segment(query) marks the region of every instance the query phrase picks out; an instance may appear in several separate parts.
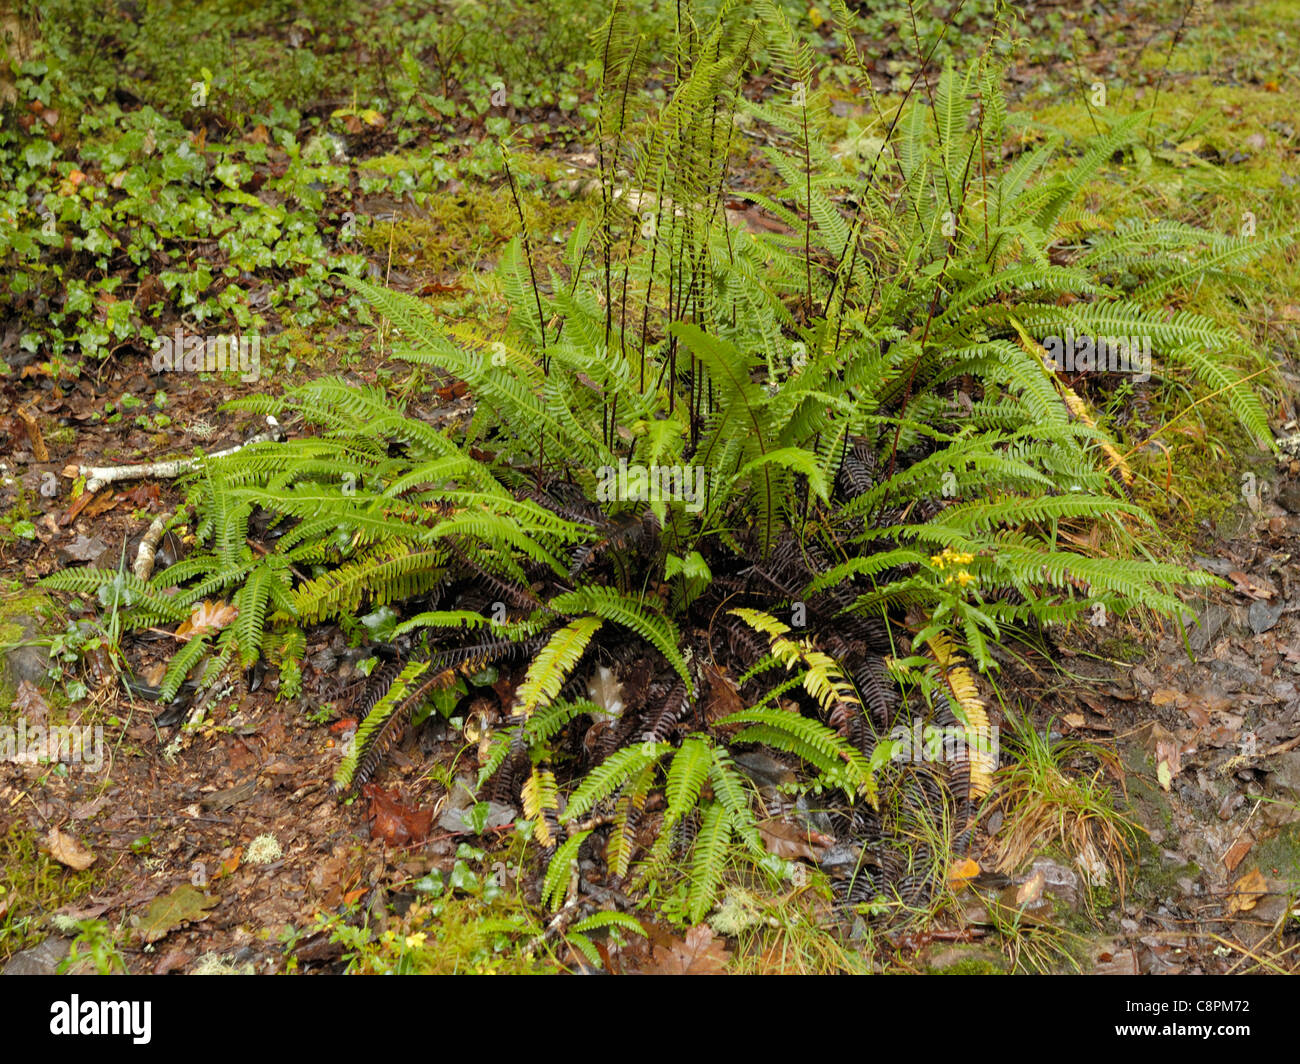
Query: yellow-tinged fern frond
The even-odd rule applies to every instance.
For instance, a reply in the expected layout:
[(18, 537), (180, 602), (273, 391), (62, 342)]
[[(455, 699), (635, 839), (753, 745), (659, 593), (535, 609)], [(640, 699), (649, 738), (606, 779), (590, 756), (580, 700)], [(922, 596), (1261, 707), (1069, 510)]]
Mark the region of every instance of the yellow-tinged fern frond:
[(972, 673), (964, 664), (953, 641), (945, 634), (937, 633), (927, 640), (931, 653), (959, 709), (967, 733), (963, 756), (959, 760), (969, 765), (969, 799), (974, 802), (981, 800), (992, 792), (992, 774), (996, 767), (990, 747), (988, 716)]
[(796, 641), (785, 637), (790, 628), (769, 614), (748, 608), (736, 608), (729, 612), (768, 637), (772, 654), (788, 670), (801, 663), (807, 669), (801, 681), (806, 690), (813, 696), (824, 711), (829, 712), (834, 706), (844, 703), (856, 706), (860, 704), (852, 686), (835, 660), (815, 647), (811, 639)]
[(645, 805), (649, 792), (656, 780), (658, 772), (656, 763), (645, 764), (629, 781), (617, 802), (614, 822), (606, 850), (606, 857), (611, 875), (620, 879), (627, 876), (636, 847), (636, 822)]
[(535, 765), (522, 787), (521, 794), (525, 818), (533, 821), (535, 825), (535, 837), (545, 847), (553, 846), (555, 839), (552, 823), (558, 815), (559, 803), (558, 784), (553, 772)]
[(559, 909), (563, 903), (575, 878), (578, 852), (582, 844), (591, 833), (590, 829), (577, 832), (566, 840), (558, 849), (550, 861), (543, 881), (542, 898), (553, 911)]
[[(1051, 358), (1047, 350), (1029, 334), (1015, 317), (1009, 317), (1009, 321), (1017, 331), (1021, 347), (1028, 353), (1037, 358), (1061, 396), (1063, 402), (1072, 415), (1090, 429), (1096, 429), (1096, 424), (1085, 401), (1054, 373), (1048, 369), (1046, 360)], [(1119, 478), (1126, 490), (1132, 486), (1133, 474), (1130, 466), (1122, 454), (1107, 440), (1103, 438), (1099, 442), (1108, 466)]]

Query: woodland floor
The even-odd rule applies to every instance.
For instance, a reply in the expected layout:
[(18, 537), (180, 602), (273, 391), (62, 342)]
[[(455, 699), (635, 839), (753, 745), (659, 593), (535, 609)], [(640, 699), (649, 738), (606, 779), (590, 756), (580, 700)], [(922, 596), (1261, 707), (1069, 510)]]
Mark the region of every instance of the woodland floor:
[[(1040, 730), (1089, 744), (1076, 765), (1123, 796), (1118, 805), (1137, 824), (1122, 895), (1112, 877), (1087, 906), (1078, 870), (1050, 847), (1030, 856), (1015, 877), (979, 876), (934, 927), (886, 938), (875, 960), (895, 971), (1002, 969), (1017, 961), (1021, 932), (994, 928), (987, 907), (1007, 890), (1034, 892), (1024, 920), (1051, 929), (1044, 969), (1095, 972), (1230, 972), (1296, 970), (1300, 920), (1290, 914), (1300, 894), (1300, 464), (1209, 449), (1222, 460), (1256, 473), (1262, 501), (1188, 505), (1172, 526), (1201, 566), (1233, 584), (1195, 603), (1201, 623), (1186, 633), (1133, 619), (1062, 636), (1054, 648), (1015, 646), (999, 681), (1007, 712), (1027, 712)], [(316, 920), (359, 903), (378, 927), (403, 913), (428, 875), (455, 876), (467, 841), (486, 848), (508, 893), (515, 870), (460, 822), (448, 783), (473, 774), (475, 749), (435, 719), (403, 743), (379, 780), (409, 804), (433, 810), (434, 828), (426, 844), (403, 852), (370, 835), (363, 803), (340, 804), (327, 785), (341, 752), (329, 706), (366, 652), (335, 627), (309, 633), (301, 701), (278, 701), (271, 681), (244, 692), (242, 682), (208, 702), (205, 726), (181, 736), (155, 703), (124, 692), (105, 653), (84, 660), (88, 696), (70, 705), (52, 690), (41, 648), (9, 649), (6, 696), (26, 680), (16, 697), (29, 722), (63, 719), (103, 724), (109, 762), (102, 773), (0, 762), (0, 960), (10, 972), (52, 970), (69, 946), (45, 921), (52, 910), (116, 927), (130, 971), (180, 973), (214, 961), (256, 972), (341, 970), (345, 950)], [(35, 500), (35, 537), (0, 543), (4, 642), (63, 630), (47, 599), (28, 590), (35, 579), (70, 563), (114, 564), (156, 513), (175, 510), (182, 497), (169, 481), (129, 482), (77, 510), (68, 497), (42, 498), (42, 475), (73, 465), (139, 461), (238, 444), (259, 427), (252, 417), (216, 412), (219, 401), (337, 371), (371, 382), (384, 373), (383, 339), (369, 330), (365, 348), (335, 358), (325, 343), (314, 357), (251, 386), (177, 373), (165, 380), (171, 424), (164, 439), (126, 419), (105, 423), (105, 406), (159, 389), (144, 358), (116, 357), (70, 381), (23, 373), (23, 358), (4, 353), (13, 372), (0, 386), (0, 416), (12, 423), (0, 513)], [(483, 260), (441, 265), (417, 257), (389, 259), (387, 229), (367, 252), (377, 274), (457, 310), (475, 297)], [(1211, 76), (1245, 102), (1242, 139), (1253, 130), (1252, 105), (1284, 122), (1286, 105), (1260, 75), (1224, 47)], [(1292, 42), (1259, 62), (1282, 73), (1284, 94), (1300, 92), (1296, 54), (1300, 17), (1286, 4), (1260, 15)], [(1068, 60), (1019, 68), (1015, 76), (1034, 109), (1063, 106), (1049, 84), (1069, 77)], [(1284, 360), (1294, 350), (1295, 327), (1272, 337), (1281, 380), (1276, 429), (1295, 414), (1300, 368)], [(122, 651), (139, 679), (156, 680), (172, 643), (164, 633), (126, 639)], [(85, 872), (65, 870), (37, 848), (55, 827), (77, 838), (97, 859)], [(188, 884), (217, 899), (206, 911), (178, 911), (173, 930), (152, 906)], [(1269, 139), (1268, 167), (1300, 178), (1300, 141), (1293, 130)], [(646, 946), (628, 945), (612, 963), (622, 970), (655, 969), (652, 947), (672, 945), (673, 933), (665, 927)], [(1197, 109), (1196, 74), (1175, 72), (1164, 89), (1168, 106)], [(16, 415), (19, 406), (34, 409), (46, 430), (47, 460), (38, 461)], [(373, 195), (362, 210), (418, 228), (419, 214)], [(577, 137), (556, 136), (544, 153), (568, 167), (589, 148)], [(267, 864), (249, 861), (253, 839), (270, 834), (283, 850)], [(1260, 317), (1294, 322), (1296, 293)], [(1161, 25), (1133, 14), (1128, 25), (1134, 40)], [(156, 945), (130, 931), (161, 919)], [(462, 403), (450, 381), (435, 398), (446, 406)]]

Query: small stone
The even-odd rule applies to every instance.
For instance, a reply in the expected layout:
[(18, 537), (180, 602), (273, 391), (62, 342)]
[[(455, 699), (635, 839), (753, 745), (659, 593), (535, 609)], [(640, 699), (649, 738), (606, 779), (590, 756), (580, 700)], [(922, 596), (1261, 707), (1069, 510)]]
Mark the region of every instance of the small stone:
[(1278, 489), (1275, 497), (1277, 502), (1291, 513), (1300, 513), (1300, 482), (1293, 480), (1286, 480)]
[(35, 946), (15, 954), (6, 964), (1, 975), (55, 975), (59, 964), (68, 954), (70, 947), (70, 940), (52, 936)]
[(1300, 795), (1300, 751), (1290, 751), (1276, 757), (1268, 780), (1276, 787)]
[(1258, 635), (1269, 630), (1275, 626), (1286, 608), (1284, 603), (1279, 603), (1272, 605), (1262, 600), (1257, 600), (1251, 603), (1248, 612), (1248, 623), (1253, 633)]

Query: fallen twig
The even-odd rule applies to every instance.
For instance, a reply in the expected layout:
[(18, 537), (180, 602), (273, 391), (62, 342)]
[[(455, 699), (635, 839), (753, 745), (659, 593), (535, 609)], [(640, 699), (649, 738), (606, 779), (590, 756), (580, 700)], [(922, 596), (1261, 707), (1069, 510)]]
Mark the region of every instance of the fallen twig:
[(205, 461), (229, 456), (255, 443), (283, 440), (283, 433), (275, 419), (268, 416), (268, 430), (254, 436), (242, 444), (211, 454), (196, 458), (179, 459), (134, 465), (107, 467), (79, 466), (79, 473), (87, 478), (84, 490), (91, 494), (112, 483), (129, 479), (156, 478), (171, 479), (192, 471)]
[(173, 516), (168, 512), (157, 516), (141, 540), (133, 566), (133, 574), (142, 581), (147, 581), (154, 570), (157, 548), (165, 533), (166, 522)]

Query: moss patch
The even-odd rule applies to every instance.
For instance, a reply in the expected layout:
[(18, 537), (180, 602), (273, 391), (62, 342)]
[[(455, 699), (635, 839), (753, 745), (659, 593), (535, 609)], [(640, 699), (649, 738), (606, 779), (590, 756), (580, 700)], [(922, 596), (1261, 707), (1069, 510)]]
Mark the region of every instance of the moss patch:
[(49, 913), (86, 894), (94, 882), (93, 871), (76, 872), (61, 866), (40, 849), (40, 840), (36, 833), (22, 824), (12, 824), (0, 838), (0, 904), (9, 903), (0, 921), (0, 961), (38, 942), (47, 936), (46, 919)]

